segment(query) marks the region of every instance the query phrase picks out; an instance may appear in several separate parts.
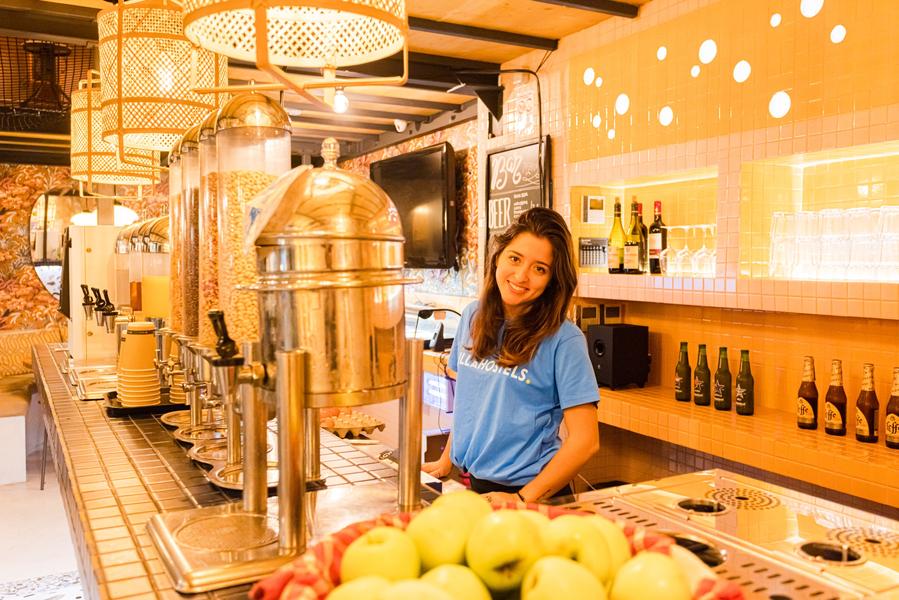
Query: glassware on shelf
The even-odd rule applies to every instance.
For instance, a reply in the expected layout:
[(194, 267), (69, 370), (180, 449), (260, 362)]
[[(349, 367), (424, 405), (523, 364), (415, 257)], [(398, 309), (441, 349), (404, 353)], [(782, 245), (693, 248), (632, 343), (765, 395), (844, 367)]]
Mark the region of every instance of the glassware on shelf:
[(667, 276), (700, 277), (714, 277), (716, 269), (717, 256), (716, 247), (716, 224), (700, 224), (698, 225), (688, 225), (666, 226), (668, 244), (666, 249), (662, 251), (660, 258), (662, 273)]
[(796, 217), (795, 213), (776, 212), (772, 214), (771, 235), (771, 246), (769, 262), (769, 276), (776, 278), (788, 278), (792, 277), (794, 263), (796, 252)]
[(714, 277), (715, 273), (716, 254), (715, 245), (715, 235), (716, 225), (696, 225), (691, 228), (694, 238), (700, 240), (700, 247), (692, 254), (692, 275), (699, 277)]
[(681, 226), (666, 226), (668, 245), (661, 253), (660, 258), (662, 269), (662, 273), (667, 276), (678, 276), (682, 274), (682, 269), (679, 257), (679, 252), (686, 247), (686, 229)]

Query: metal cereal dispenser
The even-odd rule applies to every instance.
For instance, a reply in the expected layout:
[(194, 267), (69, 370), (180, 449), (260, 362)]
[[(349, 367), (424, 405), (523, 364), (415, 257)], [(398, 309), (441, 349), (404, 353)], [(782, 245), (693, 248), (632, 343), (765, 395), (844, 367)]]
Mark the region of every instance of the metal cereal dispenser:
[[(216, 357), (211, 360), (214, 377), (226, 395), (237, 391), (245, 424), (243, 503), (155, 515), (147, 526), (178, 592), (194, 593), (256, 580), (302, 553), (313, 530), (316, 534), (337, 530), (342, 519), (362, 520), (390, 510), (414, 510), (420, 503), (422, 345), (404, 338), (404, 285), (418, 281), (403, 277), (403, 236), (400, 218), (390, 198), (370, 180), (336, 168), (338, 142), (328, 138), (323, 146), (324, 168), (292, 172), (293, 180), (269, 199), (264, 213), (269, 217), (255, 240), (258, 277), (252, 287), (259, 299), (258, 315), (261, 346), (245, 345), (242, 357), (218, 314), (214, 314), (219, 337)], [(383, 483), (352, 488), (352, 507), (347, 507), (345, 490), (324, 488), (319, 480), (319, 408), (355, 406), (401, 399), (399, 486)], [(279, 434), (279, 480), (277, 502), (265, 502), (265, 430), (266, 406), (276, 406)]]

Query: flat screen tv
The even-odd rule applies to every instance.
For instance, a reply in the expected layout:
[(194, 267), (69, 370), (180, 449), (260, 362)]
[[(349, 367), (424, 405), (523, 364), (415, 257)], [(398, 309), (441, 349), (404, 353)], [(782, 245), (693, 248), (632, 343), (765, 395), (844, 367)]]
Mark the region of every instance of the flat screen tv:
[(401, 217), (405, 239), (405, 266), (412, 268), (456, 268), (456, 197), (454, 152), (450, 143), (443, 143), (425, 149), (374, 162), (370, 165), (370, 178), (385, 190), (394, 203)]

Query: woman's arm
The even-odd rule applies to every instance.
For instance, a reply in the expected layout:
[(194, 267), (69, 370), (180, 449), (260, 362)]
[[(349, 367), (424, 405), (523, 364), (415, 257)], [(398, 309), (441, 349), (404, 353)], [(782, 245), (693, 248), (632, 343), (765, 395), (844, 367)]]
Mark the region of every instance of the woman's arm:
[(450, 474), (452, 467), (451, 457), (450, 459), (452, 436), (452, 431), (450, 431), (445, 447), (440, 458), (436, 461), (427, 462), (422, 464), (422, 471), (434, 477), (441, 478)]
[(535, 478), (520, 490), (521, 497), (528, 502), (534, 502), (551, 496), (571, 481), (580, 469), (599, 449), (598, 423), (596, 409), (594, 403), (588, 403), (563, 410), (563, 420), (568, 432), (568, 437), (564, 440), (558, 452)]

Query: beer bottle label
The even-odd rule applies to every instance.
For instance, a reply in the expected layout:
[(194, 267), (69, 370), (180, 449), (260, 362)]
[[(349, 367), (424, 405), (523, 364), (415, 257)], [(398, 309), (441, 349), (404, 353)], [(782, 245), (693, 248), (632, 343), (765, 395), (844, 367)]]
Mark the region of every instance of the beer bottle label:
[(885, 423), (885, 436), (886, 440), (892, 443), (899, 443), (899, 415), (895, 414), (888, 414)]
[(825, 402), (825, 424), (828, 429), (842, 429), (844, 425), (840, 412), (834, 404), (830, 402)]
[(736, 396), (735, 401), (738, 406), (743, 406), (747, 400), (746, 396), (747, 390), (740, 385), (736, 384), (735, 395)]
[(714, 398), (716, 402), (723, 402), (724, 398), (724, 394), (725, 388), (724, 384), (720, 383), (717, 380), (714, 384)]
[(802, 424), (811, 424), (815, 422), (813, 407), (811, 405), (808, 400), (802, 397), (798, 397), (798, 403), (797, 410), (798, 422)]
[(877, 422), (878, 412), (876, 409), (872, 414), (872, 421), (870, 424), (862, 411), (856, 408), (856, 434), (868, 437), (877, 436)]
[(694, 395), (701, 396), (704, 392), (704, 381), (698, 377), (694, 377)]
[(675, 375), (674, 383), (675, 393), (681, 393), (685, 392), (685, 382), (683, 377), (679, 375)]

